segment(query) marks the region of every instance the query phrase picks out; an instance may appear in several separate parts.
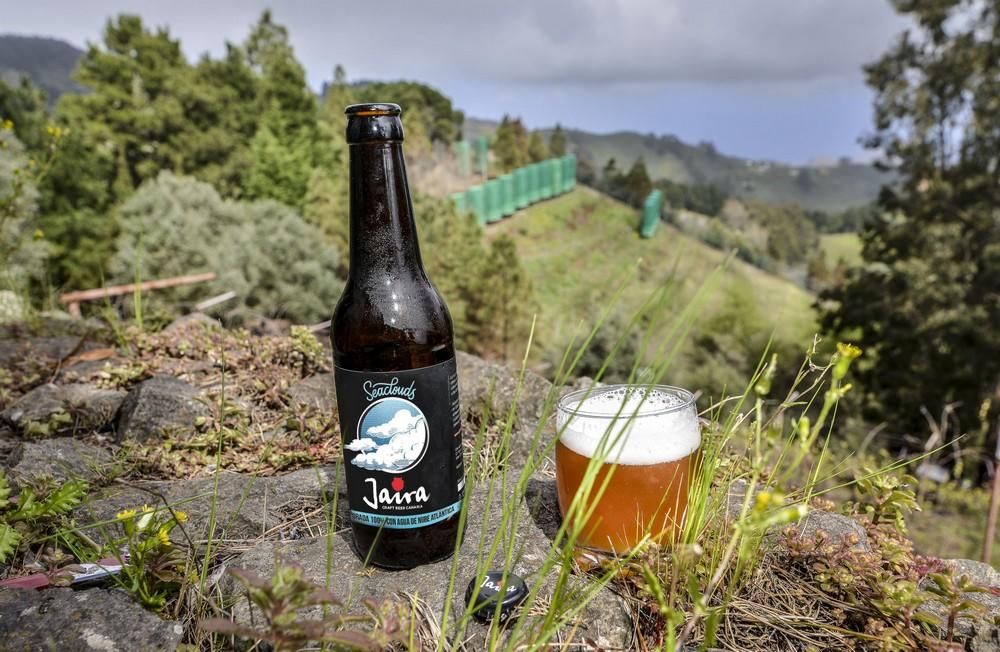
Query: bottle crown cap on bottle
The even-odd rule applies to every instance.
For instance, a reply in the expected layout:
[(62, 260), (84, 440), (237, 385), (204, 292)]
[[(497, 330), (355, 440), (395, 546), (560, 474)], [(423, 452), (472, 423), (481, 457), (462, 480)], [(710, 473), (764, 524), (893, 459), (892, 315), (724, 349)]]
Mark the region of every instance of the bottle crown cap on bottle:
[(403, 141), (403, 131), (400, 117), (403, 109), (397, 104), (391, 103), (365, 103), (351, 105), (345, 108), (345, 113), (348, 117), (346, 132), (347, 143), (352, 145), (359, 144)]

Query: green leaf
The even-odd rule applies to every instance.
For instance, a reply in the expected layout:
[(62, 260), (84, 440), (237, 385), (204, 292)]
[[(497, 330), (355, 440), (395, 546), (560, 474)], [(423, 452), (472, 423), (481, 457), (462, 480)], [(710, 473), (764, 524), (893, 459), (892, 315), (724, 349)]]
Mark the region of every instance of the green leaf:
[(12, 491), (7, 480), (5, 472), (0, 471), (0, 507), (3, 507), (8, 504), (10, 495)]
[(39, 511), (41, 516), (50, 517), (61, 515), (69, 512), (83, 500), (87, 491), (87, 485), (84, 481), (72, 480), (62, 485), (44, 500)]
[(8, 522), (31, 520), (35, 519), (38, 514), (39, 505), (36, 500), (34, 493), (30, 488), (24, 488), (17, 498), (17, 507), (7, 515)]
[(0, 523), (0, 563), (5, 563), (8, 557), (16, 551), (21, 539), (21, 535), (10, 526), (5, 523)]
[(706, 648), (715, 645), (717, 629), (724, 611), (720, 608), (710, 609), (705, 621), (705, 629), (704, 640)]

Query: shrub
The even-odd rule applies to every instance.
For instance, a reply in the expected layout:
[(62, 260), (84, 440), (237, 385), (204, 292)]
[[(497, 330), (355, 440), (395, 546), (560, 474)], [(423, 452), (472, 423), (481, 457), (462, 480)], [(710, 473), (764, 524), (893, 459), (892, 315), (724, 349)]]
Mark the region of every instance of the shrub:
[(127, 282), (140, 275), (144, 280), (213, 271), (219, 276), (210, 286), (188, 286), (156, 294), (153, 298), (184, 302), (230, 290), (237, 292), (237, 301), (225, 304), (229, 317), (238, 320), (251, 313), (279, 316), (300, 322), (318, 321), (331, 312), (343, 284), (336, 274), (337, 252), (324, 243), (323, 234), (289, 208), (272, 201), (250, 203), (225, 200), (209, 185), (164, 172), (154, 181), (144, 184), (121, 209), (121, 233), (118, 240), (118, 251), (110, 264), (114, 279)]
[(43, 279), (47, 254), (46, 245), (40, 241), (41, 232), (37, 231), (36, 219), (38, 195), (32, 177), (34, 162), (29, 161), (20, 142), (15, 138), (7, 122), (0, 126), (0, 288), (22, 293), (33, 283), (38, 283)]

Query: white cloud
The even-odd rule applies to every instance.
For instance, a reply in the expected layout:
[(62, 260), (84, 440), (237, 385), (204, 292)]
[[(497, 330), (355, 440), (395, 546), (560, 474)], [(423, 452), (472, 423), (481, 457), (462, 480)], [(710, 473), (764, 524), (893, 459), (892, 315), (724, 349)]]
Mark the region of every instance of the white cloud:
[(362, 452), (376, 449), (378, 445), (372, 438), (362, 437), (354, 440), (345, 446), (346, 449), (352, 451), (360, 451)]
[(427, 437), (426, 428), (421, 418), (412, 429), (395, 435), (388, 443), (368, 452), (357, 455), (351, 460), (352, 464), (365, 469), (395, 472), (403, 470), (411, 466), (418, 461), (424, 449)]
[(415, 429), (417, 425), (423, 421), (424, 417), (421, 415), (414, 416), (406, 409), (399, 409), (388, 422), (375, 426), (369, 427), (366, 434), (370, 436), (383, 439), (389, 437)]
[(441, 78), (559, 83), (802, 81), (858, 75), (859, 66), (875, 58), (904, 24), (887, 1), (868, 0), (714, 0), (706, 3), (687, 0), (575, 0), (514, 0), (497, 4), (460, 0), (381, 0), (375, 13), (368, 3), (267, 3), (261, 0), (221, 0), (211, 3), (182, 0), (164, 4), (146, 0), (99, 0), (83, 3), (36, 0), (6, 17), (5, 31), (50, 34), (78, 43), (97, 40), (106, 17), (121, 12), (140, 13), (149, 25), (168, 25), (192, 59), (205, 51), (224, 52), (223, 40), (242, 41), (260, 10), (271, 4), (276, 21), (288, 26), (295, 48), (314, 82), (330, 78), (334, 64), (343, 63), (352, 79), (409, 77), (430, 81)]

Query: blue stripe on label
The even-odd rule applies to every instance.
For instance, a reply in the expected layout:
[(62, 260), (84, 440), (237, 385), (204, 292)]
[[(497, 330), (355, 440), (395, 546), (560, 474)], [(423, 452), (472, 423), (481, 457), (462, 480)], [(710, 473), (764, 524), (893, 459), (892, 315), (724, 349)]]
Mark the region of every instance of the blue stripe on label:
[(365, 525), (390, 529), (409, 529), (428, 526), (446, 519), (460, 511), (461, 505), (461, 500), (443, 508), (429, 513), (404, 516), (389, 516), (351, 510), (351, 521)]

